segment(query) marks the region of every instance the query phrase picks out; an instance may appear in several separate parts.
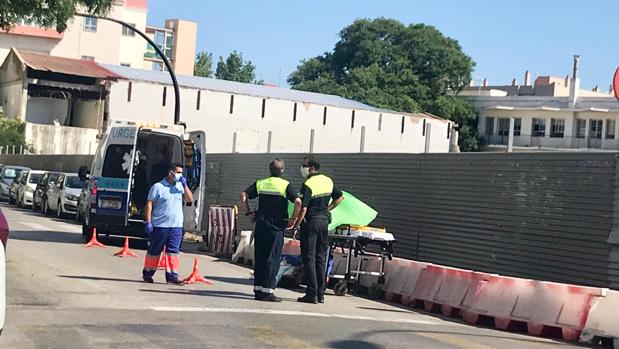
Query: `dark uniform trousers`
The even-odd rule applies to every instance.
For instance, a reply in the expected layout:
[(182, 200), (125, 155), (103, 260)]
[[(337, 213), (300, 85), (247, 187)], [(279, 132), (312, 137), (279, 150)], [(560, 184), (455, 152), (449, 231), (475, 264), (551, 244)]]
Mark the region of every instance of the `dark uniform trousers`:
[(301, 244), (301, 250), (304, 272), (307, 286), (306, 291), (306, 295), (312, 297), (323, 297), (325, 292), (326, 264), (328, 249), (328, 229), (329, 219), (325, 216), (315, 216), (308, 219), (301, 226), (300, 236)]
[(283, 230), (279, 230), (264, 221), (258, 220), (255, 226), (255, 245), (254, 292), (273, 293), (276, 286), (276, 277), (280, 266), (281, 256), (284, 240)]

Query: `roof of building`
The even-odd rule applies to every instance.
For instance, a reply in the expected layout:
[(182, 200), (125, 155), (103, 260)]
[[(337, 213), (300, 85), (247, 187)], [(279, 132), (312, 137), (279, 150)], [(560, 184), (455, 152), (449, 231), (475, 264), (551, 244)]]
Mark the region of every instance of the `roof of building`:
[(502, 97), (478, 96), (468, 96), (463, 98), (465, 98), (481, 108), (486, 109), (521, 110), (537, 110), (560, 111), (580, 111), (619, 112), (619, 102), (613, 97), (579, 97), (573, 106), (569, 97), (512, 96)]
[(58, 57), (12, 49), (22, 63), (34, 70), (45, 71), (70, 75), (82, 76), (94, 78), (107, 79), (116, 79), (121, 77), (121, 76), (94, 62), (90, 61), (81, 60)]
[[(178, 75), (177, 79), (180, 87), (217, 91), (228, 93), (287, 100), (361, 110), (397, 113), (392, 111), (376, 108), (360, 102), (355, 101), (334, 95), (316, 93), (266, 85), (252, 84), (194, 76)], [(128, 67), (112, 65), (103, 65), (108, 69), (117, 74), (129, 80), (169, 85), (173, 84), (168, 72), (139, 69)]]

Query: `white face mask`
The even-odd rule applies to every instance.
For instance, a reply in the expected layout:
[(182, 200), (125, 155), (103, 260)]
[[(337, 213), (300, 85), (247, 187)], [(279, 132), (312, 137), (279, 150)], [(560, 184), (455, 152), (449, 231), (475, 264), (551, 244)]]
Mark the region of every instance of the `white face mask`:
[(309, 172), (309, 168), (305, 167), (301, 167), (301, 173), (303, 177), (303, 178), (307, 178), (308, 177), (310, 173)]
[(182, 177), (182, 173), (175, 173), (175, 179), (177, 182), (180, 181), (181, 177)]

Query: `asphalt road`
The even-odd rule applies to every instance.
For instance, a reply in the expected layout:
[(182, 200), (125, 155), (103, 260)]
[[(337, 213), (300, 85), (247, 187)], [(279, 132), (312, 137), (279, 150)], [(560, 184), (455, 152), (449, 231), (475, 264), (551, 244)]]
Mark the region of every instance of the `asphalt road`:
[[(203, 285), (167, 286), (161, 272), (157, 272), (155, 284), (141, 283), (141, 269), (145, 252), (139, 249), (134, 250), (141, 258), (120, 258), (111, 256), (119, 247), (84, 248), (81, 242), (81, 227), (72, 222), (45, 217), (1, 204), (0, 208), (7, 217), (11, 230), (7, 251), (7, 321), (0, 342), (0, 348), (291, 348), (299, 349), (312, 348), (366, 349), (385, 348), (455, 348), (459, 349), (572, 348), (573, 344), (467, 325), (463, 323), (410, 309), (350, 296), (343, 297), (327, 296), (325, 305), (300, 304), (294, 301), (301, 291), (278, 290), (278, 294), (287, 300), (279, 304), (254, 302), (249, 270), (208, 256), (183, 253), (181, 257), (181, 275), (189, 275), (194, 257), (199, 257), (201, 273), (215, 282), (212, 286)], [(191, 244), (184, 244), (187, 251), (192, 249)]]

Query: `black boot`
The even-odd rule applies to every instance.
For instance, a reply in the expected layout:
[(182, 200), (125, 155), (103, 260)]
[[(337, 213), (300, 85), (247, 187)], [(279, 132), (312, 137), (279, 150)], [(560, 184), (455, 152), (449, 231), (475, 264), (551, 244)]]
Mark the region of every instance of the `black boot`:
[(296, 300), (299, 302), (313, 304), (317, 304), (317, 298), (314, 296), (310, 296), (306, 295), (302, 297), (300, 297)]

